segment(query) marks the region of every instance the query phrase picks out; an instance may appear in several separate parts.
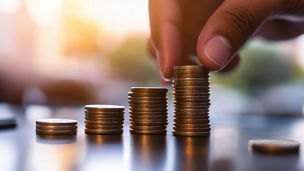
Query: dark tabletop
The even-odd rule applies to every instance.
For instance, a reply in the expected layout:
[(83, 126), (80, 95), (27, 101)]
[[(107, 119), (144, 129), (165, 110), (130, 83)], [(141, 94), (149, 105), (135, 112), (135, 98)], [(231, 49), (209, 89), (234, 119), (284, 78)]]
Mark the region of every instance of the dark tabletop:
[[(302, 144), (304, 141), (304, 119), (300, 117), (290, 117), (268, 116), (211, 114), (211, 123), (212, 127), (211, 136), (207, 138), (174, 137), (170, 131), (167, 136), (130, 135), (128, 127), (127, 115), (123, 136), (109, 135), (88, 136), (84, 134), (84, 127), (83, 108), (79, 107), (54, 107), (30, 106), (25, 108), (17, 107), (12, 108), (12, 112), (17, 115), (18, 126), (13, 129), (8, 129), (0, 130), (0, 170), (53, 170), (89, 170), (149, 170), (153, 171), (164, 170), (268, 170), (304, 170), (304, 163), (302, 155), (303, 151), (302, 148), (299, 154), (279, 155), (268, 155), (256, 153), (247, 148), (249, 139), (264, 138), (275, 138), (299, 140)], [(73, 137), (64, 137), (54, 139), (51, 137), (40, 137), (35, 134), (35, 120), (44, 117), (73, 118), (79, 120), (78, 135)], [(170, 108), (170, 122), (168, 130), (172, 129), (172, 108)]]

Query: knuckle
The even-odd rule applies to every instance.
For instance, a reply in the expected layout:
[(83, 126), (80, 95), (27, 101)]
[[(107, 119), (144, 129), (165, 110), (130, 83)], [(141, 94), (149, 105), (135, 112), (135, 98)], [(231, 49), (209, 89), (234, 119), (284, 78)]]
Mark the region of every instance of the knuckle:
[(256, 20), (253, 14), (248, 10), (244, 8), (240, 7), (234, 7), (224, 12), (227, 18), (227, 22), (228, 22), (233, 26), (235, 26), (232, 28), (237, 29), (234, 31), (240, 31), (244, 32), (249, 33), (256, 27)]

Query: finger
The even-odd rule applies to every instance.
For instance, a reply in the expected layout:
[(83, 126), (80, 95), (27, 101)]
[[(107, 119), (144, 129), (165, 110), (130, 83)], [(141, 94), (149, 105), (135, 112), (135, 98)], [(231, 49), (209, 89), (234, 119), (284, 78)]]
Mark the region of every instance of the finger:
[(153, 42), (151, 38), (152, 37), (150, 37), (147, 42), (147, 48), (150, 55), (154, 58), (156, 58), (156, 53), (155, 48), (153, 44)]
[(261, 27), (255, 35), (256, 36), (261, 36), (267, 39), (274, 40), (286, 40), (295, 38), (304, 33), (304, 25), (303, 23), (293, 22), (281, 19), (276, 19), (265, 23)]
[(222, 4), (214, 13), (210, 18), (203, 29), (200, 35), (198, 42), (197, 49), (197, 53), (200, 60), (209, 70), (213, 71), (217, 71), (222, 69), (232, 61), (233, 57), (246, 42), (264, 22), (265, 20), (273, 14), (278, 12), (281, 7), (280, 1), (274, 0), (267, 0), (269, 1), (259, 0), (250, 1), (246, 0), (225, 0)]
[(222, 72), (229, 72), (236, 68), (239, 64), (240, 62), (240, 57), (238, 53), (237, 55), (233, 57), (232, 61), (224, 68), (221, 70), (219, 71)]
[(149, 0), (150, 21), (151, 33), (154, 45), (155, 45), (157, 59), (160, 71), (163, 78), (170, 78), (172, 74), (172, 70), (174, 66), (179, 64), (181, 59), (182, 49), (182, 44), (180, 32), (178, 27), (180, 19), (180, 14), (179, 5), (176, 0), (165, 0), (167, 1), (159, 0)]

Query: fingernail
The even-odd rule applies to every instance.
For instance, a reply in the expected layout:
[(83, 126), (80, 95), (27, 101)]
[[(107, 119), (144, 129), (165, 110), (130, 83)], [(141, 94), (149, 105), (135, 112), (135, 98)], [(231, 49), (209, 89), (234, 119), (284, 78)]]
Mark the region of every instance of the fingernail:
[(205, 46), (205, 53), (208, 58), (214, 63), (220, 67), (222, 68), (223, 67), (227, 64), (231, 51), (231, 47), (229, 43), (225, 37), (221, 36), (215, 36), (208, 41)]
[(156, 54), (157, 58), (158, 66), (160, 70), (160, 75), (165, 82), (170, 82), (171, 79), (165, 77), (166, 72), (165, 74), (166, 69), (165, 62), (166, 61), (162, 61), (165, 59), (161, 58), (161, 56), (160, 51), (156, 50)]

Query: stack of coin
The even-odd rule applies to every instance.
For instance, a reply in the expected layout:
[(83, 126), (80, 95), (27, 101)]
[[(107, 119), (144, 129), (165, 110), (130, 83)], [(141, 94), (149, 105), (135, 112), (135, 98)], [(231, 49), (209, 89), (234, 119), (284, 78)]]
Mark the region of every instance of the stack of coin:
[(209, 78), (209, 72), (203, 66), (193, 65), (188, 66), (178, 66), (174, 67), (173, 76), (173, 85), (174, 103), (175, 109), (174, 116), (174, 120), (173, 135), (180, 136), (210, 136), (209, 110), (210, 102), (209, 95), (210, 97)]
[(133, 134), (166, 134), (166, 132), (168, 121), (167, 97), (168, 88), (159, 87), (132, 87), (129, 93), (129, 99), (128, 97), (129, 104), (130, 126), (130, 132)]
[(85, 133), (88, 134), (121, 134), (123, 133), (124, 113), (125, 108), (124, 106), (112, 105), (85, 105)]
[(48, 135), (73, 135), (77, 133), (77, 122), (76, 120), (64, 119), (38, 119), (40, 120), (36, 120), (36, 132), (37, 134)]

